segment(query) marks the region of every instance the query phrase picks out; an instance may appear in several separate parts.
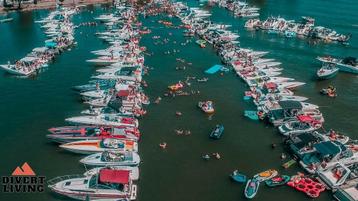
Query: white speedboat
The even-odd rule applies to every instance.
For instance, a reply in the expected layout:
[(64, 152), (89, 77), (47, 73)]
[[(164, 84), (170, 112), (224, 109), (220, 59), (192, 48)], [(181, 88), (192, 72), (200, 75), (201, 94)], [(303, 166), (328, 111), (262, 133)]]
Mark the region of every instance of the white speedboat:
[(76, 124), (99, 125), (106, 126), (121, 126), (138, 127), (139, 124), (137, 119), (132, 118), (109, 114), (100, 114), (102, 115), (94, 116), (83, 116), (67, 118), (66, 121)]
[(35, 57), (26, 57), (24, 58), (23, 58), (15, 64), (10, 64), (0, 65), (0, 68), (7, 72), (8, 73), (15, 75), (26, 76), (28, 76), (34, 73), (37, 69), (41, 67), (41, 65), (35, 62), (39, 61), (39, 58)]
[(72, 142), (60, 145), (60, 147), (68, 151), (80, 154), (90, 154), (102, 152), (107, 151), (130, 151), (137, 152), (138, 150), (138, 145), (136, 141), (132, 139), (125, 139), (105, 138), (107, 139), (97, 140), (87, 140)]
[(289, 121), (278, 127), (280, 133), (283, 135), (287, 136), (293, 134), (297, 134), (311, 132), (316, 130), (322, 127), (322, 126), (321, 122), (316, 121), (315, 119), (310, 116), (306, 115), (299, 115), (296, 120)]
[(107, 56), (104, 56), (100, 57), (96, 59), (93, 59), (85, 60), (90, 63), (95, 63), (97, 65), (109, 65), (120, 61), (123, 59), (120, 57), (113, 57)]
[(137, 193), (137, 186), (132, 183), (132, 181), (129, 170), (102, 169), (96, 174), (90, 176), (76, 175), (72, 175), (59, 177), (52, 179), (48, 181), (49, 185), (48, 186), (51, 190), (57, 193), (74, 199), (81, 200), (113, 199), (135, 200)]
[(338, 74), (339, 70), (335, 63), (326, 62), (324, 63), (323, 63), (321, 68), (318, 70), (316, 74), (319, 79), (328, 79), (332, 78)]
[(105, 152), (93, 154), (86, 157), (80, 160), (80, 162), (87, 166), (95, 166), (99, 167), (112, 166), (138, 166), (140, 162), (140, 158), (138, 154), (134, 152), (129, 152), (109, 151), (105, 151)]

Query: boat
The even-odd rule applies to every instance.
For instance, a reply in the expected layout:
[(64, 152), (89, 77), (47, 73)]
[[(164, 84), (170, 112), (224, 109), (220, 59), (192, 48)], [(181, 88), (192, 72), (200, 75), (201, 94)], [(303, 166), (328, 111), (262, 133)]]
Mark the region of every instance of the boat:
[(256, 178), (259, 182), (263, 182), (272, 178), (278, 175), (278, 172), (276, 170), (270, 169), (259, 173), (254, 176), (254, 178)]
[(249, 179), (246, 184), (244, 192), (245, 197), (249, 199), (250, 199), (254, 198), (257, 193), (259, 188), (260, 182), (258, 178), (254, 177), (253, 179)]
[(138, 154), (134, 152), (113, 151), (104, 151), (104, 152), (93, 154), (86, 157), (80, 160), (80, 164), (81, 163), (87, 166), (95, 166), (99, 167), (110, 166), (138, 166), (140, 161), (140, 158)]
[(105, 138), (107, 139), (97, 140), (87, 140), (72, 142), (60, 145), (60, 147), (66, 150), (74, 153), (83, 154), (90, 154), (102, 152), (107, 151), (130, 151), (137, 152), (138, 150), (138, 145), (136, 141), (127, 139), (123, 139)]
[(67, 127), (62, 127), (50, 128), (48, 132), (52, 132), (45, 137), (55, 142), (61, 143), (65, 143), (83, 140), (98, 140), (108, 138), (112, 138), (121, 139), (126, 138), (130, 139), (139, 140), (140, 136), (140, 133), (138, 129), (134, 127), (124, 127), (126, 126), (118, 127), (109, 127), (87, 126), (65, 126)]
[(216, 126), (212, 132), (211, 132), (209, 137), (213, 139), (220, 139), (222, 137), (224, 129), (224, 126), (222, 125), (216, 125)]
[(234, 170), (232, 174), (230, 174), (230, 178), (235, 181), (239, 183), (245, 183), (247, 180), (246, 176), (238, 172), (238, 170)]
[(324, 63), (333, 64), (335, 64), (337, 68), (339, 68), (340, 71), (351, 73), (358, 74), (358, 66), (357, 59), (354, 57), (347, 57), (343, 59), (334, 58), (330, 56), (325, 56), (327, 57), (317, 57), (318, 60)]
[(116, 63), (122, 60), (122, 58), (120, 57), (103, 56), (102, 56), (96, 59), (92, 59), (86, 60), (86, 62), (93, 63), (97, 65), (104, 65), (104, 66)]
[(357, 163), (357, 161), (352, 161), (351, 163), (346, 165), (342, 162), (336, 162), (332, 164), (327, 165), (327, 167), (317, 171), (319, 177), (328, 187), (332, 189), (336, 189), (343, 185), (348, 180), (350, 175), (351, 175), (352, 171), (349, 167), (352, 167), (352, 163), (353, 164)]
[(87, 176), (92, 176), (98, 174), (101, 170), (105, 169), (114, 170), (125, 170), (130, 172), (130, 176), (131, 180), (135, 181), (139, 180), (139, 169), (138, 167), (128, 166), (111, 166), (107, 167), (99, 167), (93, 168), (87, 171), (82, 175)]
[(28, 56), (30, 57), (25, 57), (20, 60), (14, 64), (10, 64), (10, 63), (2, 65), (0, 65), (0, 68), (4, 70), (6, 72), (10, 74), (22, 76), (28, 76), (36, 72), (37, 69), (40, 68), (40, 64), (36, 63), (40, 60), (38, 59), (40, 58)]
[(252, 120), (259, 120), (258, 112), (257, 111), (245, 110), (244, 112), (244, 116), (245, 116)]
[(123, 126), (134, 127), (138, 127), (138, 120), (133, 118), (127, 117), (119, 116), (115, 114), (100, 114), (102, 115), (94, 116), (85, 116), (73, 117), (65, 119), (67, 121), (76, 124), (96, 125), (107, 126)]
[(277, 186), (284, 185), (289, 181), (290, 181), (290, 176), (286, 175), (279, 175), (277, 176), (276, 176), (270, 179), (265, 181), (265, 184), (270, 187), (273, 187)]
[(316, 130), (322, 127), (322, 123), (316, 120), (310, 116), (308, 115), (298, 115), (297, 118), (297, 120), (291, 120), (286, 122), (282, 125), (278, 127), (279, 131), (282, 135), (287, 136), (293, 134), (297, 134), (315, 131)]
[(211, 101), (203, 101), (205, 102), (200, 102), (198, 103), (198, 107), (202, 109), (202, 111), (204, 111), (206, 113), (210, 114), (214, 113), (215, 109), (214, 111), (213, 102)]
[(121, 170), (103, 169), (98, 172), (100, 173), (91, 176), (75, 175), (57, 177), (48, 181), (48, 187), (54, 192), (74, 199), (81, 200), (112, 199), (122, 199), (135, 200), (137, 192), (137, 186), (133, 184), (130, 176), (130, 171), (126, 170)]
[(338, 73), (339, 72), (339, 68), (337, 68), (335, 64), (331, 65), (324, 65), (318, 70), (316, 74), (319, 79), (329, 79), (335, 77)]

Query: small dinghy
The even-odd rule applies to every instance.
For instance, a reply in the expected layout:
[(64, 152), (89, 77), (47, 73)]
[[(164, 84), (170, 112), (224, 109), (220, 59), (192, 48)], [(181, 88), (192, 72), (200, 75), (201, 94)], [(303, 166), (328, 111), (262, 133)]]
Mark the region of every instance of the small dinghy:
[(212, 139), (220, 139), (222, 135), (224, 130), (224, 126), (222, 125), (216, 125), (216, 126), (212, 132), (211, 132), (209, 137)]
[(259, 188), (260, 182), (258, 179), (259, 178), (254, 177), (253, 179), (249, 179), (246, 184), (244, 193), (246, 198), (250, 199), (254, 198), (257, 193)]
[(280, 175), (276, 176), (270, 179), (265, 181), (265, 184), (270, 187), (273, 187), (283, 185), (287, 183), (290, 179), (290, 176), (286, 175)]
[(232, 180), (237, 182), (239, 183), (243, 183), (247, 181), (247, 180), (246, 176), (238, 172), (238, 170), (234, 170), (232, 174), (230, 174), (230, 176)]
[(202, 109), (203, 112), (204, 110), (204, 112), (209, 114), (214, 113), (215, 109), (214, 111), (213, 102), (211, 101), (203, 101), (205, 102), (200, 102), (198, 103), (198, 107)]

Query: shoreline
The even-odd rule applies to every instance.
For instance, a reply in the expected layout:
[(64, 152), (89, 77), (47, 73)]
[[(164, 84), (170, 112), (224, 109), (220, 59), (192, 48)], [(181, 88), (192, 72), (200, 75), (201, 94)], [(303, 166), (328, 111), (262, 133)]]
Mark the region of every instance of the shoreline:
[[(22, 4), (22, 8), (20, 10), (14, 9), (8, 9), (10, 10), (5, 9), (2, 5), (0, 8), (0, 15), (1, 15), (13, 12), (19, 12), (36, 10), (47, 9), (52, 9), (56, 7), (56, 1), (52, 0), (47, 0), (39, 2), (36, 4)], [(112, 3), (114, 1), (112, 0), (64, 0), (66, 1), (62, 2), (62, 5), (66, 7), (75, 6), (79, 6), (84, 5), (84, 6), (96, 4)]]

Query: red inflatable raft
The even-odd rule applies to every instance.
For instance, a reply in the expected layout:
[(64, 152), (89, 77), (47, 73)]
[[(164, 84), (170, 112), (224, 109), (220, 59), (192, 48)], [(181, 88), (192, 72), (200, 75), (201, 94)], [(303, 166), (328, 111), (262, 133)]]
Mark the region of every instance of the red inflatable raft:
[(322, 184), (316, 181), (313, 181), (311, 178), (298, 176), (293, 176), (289, 182), (286, 184), (294, 188), (299, 191), (301, 191), (305, 193), (310, 197), (315, 198), (319, 197), (320, 193), (324, 191), (325, 190), (325, 186)]

